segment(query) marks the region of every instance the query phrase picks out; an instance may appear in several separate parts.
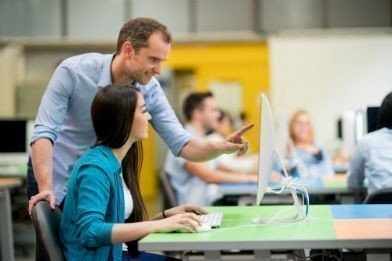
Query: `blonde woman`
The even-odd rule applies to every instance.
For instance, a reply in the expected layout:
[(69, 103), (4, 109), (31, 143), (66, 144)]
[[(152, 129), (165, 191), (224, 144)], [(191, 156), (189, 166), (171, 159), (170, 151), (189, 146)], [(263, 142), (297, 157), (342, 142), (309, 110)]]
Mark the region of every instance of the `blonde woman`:
[(332, 163), (330, 158), (323, 148), (314, 142), (314, 126), (310, 114), (304, 110), (299, 110), (293, 114), (289, 124), (289, 133), (292, 143), (291, 150), (289, 154), (291, 158), (298, 162), (297, 167), (298, 174), (302, 178), (314, 178), (327, 175), (333, 175), (334, 173)]

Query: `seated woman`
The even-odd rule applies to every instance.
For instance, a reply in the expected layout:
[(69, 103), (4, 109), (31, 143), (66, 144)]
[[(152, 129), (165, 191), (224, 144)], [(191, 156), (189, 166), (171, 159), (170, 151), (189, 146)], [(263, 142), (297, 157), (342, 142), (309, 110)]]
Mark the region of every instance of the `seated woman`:
[(140, 193), (139, 178), (142, 162), (141, 141), (148, 138), (148, 120), (152, 118), (147, 111), (143, 97), (138, 90), (128, 85), (113, 84), (103, 88), (98, 92), (92, 104), (91, 110), (92, 122), (97, 137), (96, 144), (79, 159), (73, 169), (70, 179), (60, 226), (60, 238), (64, 247), (64, 253), (67, 260), (135, 260), (166, 260), (167, 257), (134, 251), (135, 241), (128, 245), (130, 249), (127, 253), (127, 246), (121, 243), (137, 240), (153, 232), (166, 232), (183, 229), (194, 232), (200, 221), (193, 212), (206, 213), (202, 208), (187, 206), (181, 206), (166, 210), (147, 221), (147, 213)]
[(314, 127), (310, 115), (307, 111), (301, 110), (293, 114), (289, 126), (289, 134), (293, 144), (290, 152), (289, 153), (289, 157), (295, 170), (291, 172), (296, 172), (301, 178), (308, 179), (316, 178), (327, 175), (333, 175), (334, 173), (331, 160), (327, 153), (318, 145), (314, 143)]
[(366, 177), (368, 181), (368, 193), (372, 193), (376, 190), (389, 187), (392, 187), (392, 91), (383, 100), (378, 113), (378, 125), (379, 129), (364, 136), (357, 144), (352, 158), (350, 164), (348, 175), (348, 186), (352, 188), (360, 188), (364, 187), (364, 181)]

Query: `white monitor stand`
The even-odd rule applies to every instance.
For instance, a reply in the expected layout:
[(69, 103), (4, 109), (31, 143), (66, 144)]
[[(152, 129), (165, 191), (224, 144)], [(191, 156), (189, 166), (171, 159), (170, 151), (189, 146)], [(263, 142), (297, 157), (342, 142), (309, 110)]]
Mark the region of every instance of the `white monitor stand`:
[[(290, 217), (280, 217), (279, 214), (270, 218), (262, 217), (256, 217), (252, 219), (252, 223), (258, 223), (263, 224), (273, 222), (295, 222), (305, 220), (307, 216), (307, 210), (303, 209), (303, 203), (301, 203), (296, 193), (300, 191), (303, 195), (303, 201), (306, 201), (306, 205), (309, 206), (309, 198), (305, 186), (297, 183), (291, 178), (288, 175), (280, 155), (276, 149), (274, 135), (275, 133), (272, 114), (268, 99), (264, 94), (261, 94), (260, 105), (261, 110), (260, 117), (259, 163), (258, 178), (258, 183), (256, 205), (260, 205), (262, 199), (265, 193), (269, 192), (277, 194), (287, 191), (291, 194), (294, 202), (292, 208), (293, 206), (297, 210), (295, 215)], [(284, 171), (284, 177), (281, 183), (281, 187), (278, 189), (273, 189), (268, 186), (271, 174), (273, 169), (274, 154), (275, 152), (279, 159), (279, 163)]]

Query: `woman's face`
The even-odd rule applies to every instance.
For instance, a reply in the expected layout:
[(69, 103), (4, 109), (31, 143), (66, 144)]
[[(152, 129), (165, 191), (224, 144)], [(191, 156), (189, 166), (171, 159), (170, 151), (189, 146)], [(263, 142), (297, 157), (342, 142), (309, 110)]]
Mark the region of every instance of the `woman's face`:
[(293, 124), (293, 132), (294, 136), (298, 143), (299, 142), (311, 142), (311, 137), (312, 131), (311, 120), (309, 116), (310, 115), (305, 114), (301, 113), (303, 114), (298, 115), (295, 120)]
[(137, 93), (138, 96), (136, 109), (135, 111), (130, 137), (132, 137), (135, 141), (146, 140), (148, 137), (148, 121), (152, 118), (150, 114), (148, 112), (146, 108), (145, 103), (143, 96), (139, 93)]

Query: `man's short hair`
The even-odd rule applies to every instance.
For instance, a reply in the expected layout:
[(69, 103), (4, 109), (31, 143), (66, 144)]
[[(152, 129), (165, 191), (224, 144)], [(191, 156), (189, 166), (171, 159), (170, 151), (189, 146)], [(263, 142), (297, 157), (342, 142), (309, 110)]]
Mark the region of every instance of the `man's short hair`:
[(124, 42), (128, 41), (132, 44), (133, 48), (137, 51), (141, 48), (148, 47), (148, 41), (151, 35), (157, 32), (160, 32), (164, 41), (167, 43), (171, 43), (172, 39), (171, 33), (166, 26), (153, 19), (149, 18), (136, 18), (130, 20), (124, 24), (120, 31), (118, 38), (117, 45), (117, 53), (120, 53), (122, 46)]
[(392, 92), (390, 92), (383, 100), (380, 107), (378, 115), (378, 128), (384, 128), (392, 129)]
[(183, 113), (186, 120), (189, 121), (192, 119), (192, 115), (195, 110), (198, 109), (202, 109), (204, 100), (208, 98), (213, 97), (213, 94), (210, 92), (194, 92), (196, 93), (191, 93), (185, 100), (183, 104)]

